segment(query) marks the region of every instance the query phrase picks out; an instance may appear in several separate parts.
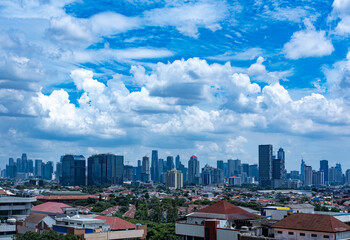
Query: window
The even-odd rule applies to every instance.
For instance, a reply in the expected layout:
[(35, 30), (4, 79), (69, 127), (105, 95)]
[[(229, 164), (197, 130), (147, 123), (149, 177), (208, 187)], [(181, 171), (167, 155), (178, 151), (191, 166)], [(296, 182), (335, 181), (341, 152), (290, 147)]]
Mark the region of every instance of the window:
[(298, 235), (302, 236), (305, 236), (305, 233), (301, 233)]
[(317, 237), (317, 234), (311, 234), (311, 237)]
[(280, 231), (277, 231), (278, 234), (282, 234), (284, 232)]
[(289, 235), (294, 235), (294, 232), (288, 232)]
[(323, 237), (328, 239), (329, 237), (329, 235), (324, 235)]

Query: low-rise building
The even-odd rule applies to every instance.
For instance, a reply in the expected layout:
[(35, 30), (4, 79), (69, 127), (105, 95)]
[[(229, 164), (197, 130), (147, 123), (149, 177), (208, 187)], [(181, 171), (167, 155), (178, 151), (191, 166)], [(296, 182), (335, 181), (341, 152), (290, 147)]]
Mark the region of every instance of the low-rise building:
[(291, 239), (295, 240), (304, 239), (331, 239), (329, 240), (350, 239), (350, 226), (329, 215), (311, 214), (299, 213), (295, 213), (279, 221), (271, 226), (274, 231), (274, 238), (279, 239)]

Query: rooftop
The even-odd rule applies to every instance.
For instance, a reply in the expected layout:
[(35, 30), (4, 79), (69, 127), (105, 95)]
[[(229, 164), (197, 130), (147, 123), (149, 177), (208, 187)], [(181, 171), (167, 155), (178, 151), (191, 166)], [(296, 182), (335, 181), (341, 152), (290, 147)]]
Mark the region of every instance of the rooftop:
[(106, 221), (106, 224), (110, 225), (110, 229), (113, 230), (118, 230), (131, 229), (135, 229), (135, 224), (133, 224), (117, 217), (107, 216), (99, 216), (94, 218), (104, 220)]
[(64, 213), (64, 212), (62, 208), (72, 207), (68, 205), (63, 203), (53, 202), (48, 202), (32, 207), (31, 211), (45, 212), (54, 213)]
[(276, 223), (271, 226), (273, 228), (289, 229), (298, 230), (310, 231), (321, 232), (334, 233), (339, 232), (350, 231), (350, 226), (344, 223), (332, 216), (328, 215), (315, 214), (295, 213), (283, 219)]

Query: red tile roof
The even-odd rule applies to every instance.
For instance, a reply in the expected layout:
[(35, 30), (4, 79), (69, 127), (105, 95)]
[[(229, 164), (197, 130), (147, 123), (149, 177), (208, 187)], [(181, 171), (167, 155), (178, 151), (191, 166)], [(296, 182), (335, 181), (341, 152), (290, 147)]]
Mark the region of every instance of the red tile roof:
[(45, 212), (56, 213), (64, 213), (62, 209), (63, 208), (68, 207), (72, 207), (68, 205), (63, 203), (53, 202), (48, 202), (41, 204), (33, 207), (32, 206), (31, 211)]
[(236, 220), (241, 219), (239, 220), (250, 219), (256, 219), (256, 215), (251, 213), (228, 202), (224, 200), (222, 200), (218, 202), (206, 207), (201, 209), (194, 213), (192, 213), (186, 216), (192, 217), (196, 217), (212, 219), (216, 218), (219, 219)]
[(136, 206), (131, 204), (130, 205), (128, 211), (123, 214), (123, 217), (134, 218), (136, 211)]
[(289, 229), (298, 230), (310, 231), (321, 232), (334, 233), (339, 232), (350, 231), (350, 226), (344, 223), (332, 216), (328, 215), (317, 214), (295, 213), (283, 219), (276, 223), (271, 226), (273, 228)]
[(106, 221), (106, 224), (110, 225), (111, 230), (119, 230), (134, 229), (136, 228), (135, 224), (133, 224), (117, 217), (107, 216), (99, 216), (94, 218), (99, 219), (101, 219)]
[(36, 200), (44, 200), (48, 201), (57, 200), (67, 200), (65, 201), (74, 200), (86, 199), (90, 198), (97, 199), (100, 197), (92, 195), (73, 196), (51, 196), (39, 195), (35, 197), (38, 199)]
[(26, 217), (25, 221), (28, 222), (37, 224), (38, 223), (43, 219), (48, 216), (47, 214), (31, 213), (30, 215)]

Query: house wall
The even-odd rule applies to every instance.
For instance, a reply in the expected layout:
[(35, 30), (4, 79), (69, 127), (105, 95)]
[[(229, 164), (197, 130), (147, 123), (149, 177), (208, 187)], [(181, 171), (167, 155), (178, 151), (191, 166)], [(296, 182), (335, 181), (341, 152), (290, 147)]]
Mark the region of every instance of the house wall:
[[(333, 233), (318, 232), (306, 231), (302, 231), (287, 229), (276, 229), (278, 228), (274, 229), (274, 238), (279, 239), (301, 240), (318, 240), (316, 239), (338, 240), (342, 238), (335, 238), (335, 234)], [(326, 238), (324, 237), (325, 235), (329, 237), (330, 238)], [(292, 235), (288, 234), (290, 233), (294, 233)], [(303, 236), (300, 234), (305, 234), (305, 236)]]

